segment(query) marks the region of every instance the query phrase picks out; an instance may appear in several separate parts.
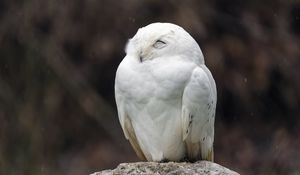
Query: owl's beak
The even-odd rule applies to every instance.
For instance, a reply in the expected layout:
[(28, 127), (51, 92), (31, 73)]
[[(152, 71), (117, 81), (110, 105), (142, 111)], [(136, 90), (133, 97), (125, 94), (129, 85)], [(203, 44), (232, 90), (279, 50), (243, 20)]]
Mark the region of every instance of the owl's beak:
[(139, 53), (139, 58), (140, 62), (143, 62), (143, 58), (144, 59), (142, 55), (140, 54)]
[(148, 60), (150, 55), (152, 55), (148, 53), (150, 53), (149, 49), (142, 49), (139, 53), (139, 58), (140, 62), (142, 62), (146, 60), (147, 58)]
[(143, 62), (144, 61), (146, 56), (145, 52), (141, 51), (140, 50), (139, 57), (140, 62)]

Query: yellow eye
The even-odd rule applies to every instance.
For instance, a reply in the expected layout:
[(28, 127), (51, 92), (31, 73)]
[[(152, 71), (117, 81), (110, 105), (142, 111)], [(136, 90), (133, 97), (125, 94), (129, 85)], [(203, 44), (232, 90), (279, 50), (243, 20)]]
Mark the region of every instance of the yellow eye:
[(166, 46), (166, 42), (165, 42), (161, 40), (157, 40), (153, 45), (154, 48), (159, 49), (160, 49)]

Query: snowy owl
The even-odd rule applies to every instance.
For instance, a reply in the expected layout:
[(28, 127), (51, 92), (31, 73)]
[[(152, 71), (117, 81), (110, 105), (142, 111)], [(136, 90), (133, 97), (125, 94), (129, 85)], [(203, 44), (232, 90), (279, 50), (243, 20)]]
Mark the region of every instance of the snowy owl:
[(193, 161), (201, 159), (213, 161), (214, 124), (217, 95), (215, 82), (210, 71), (205, 65), (204, 58), (200, 48), (194, 39), (181, 27), (170, 23), (153, 23), (139, 29), (134, 37), (128, 41), (126, 48), (126, 55), (117, 69), (115, 83), (115, 95), (118, 112), (119, 120), (125, 136), (131, 144), (139, 158), (150, 161), (181, 161), (186, 160)]

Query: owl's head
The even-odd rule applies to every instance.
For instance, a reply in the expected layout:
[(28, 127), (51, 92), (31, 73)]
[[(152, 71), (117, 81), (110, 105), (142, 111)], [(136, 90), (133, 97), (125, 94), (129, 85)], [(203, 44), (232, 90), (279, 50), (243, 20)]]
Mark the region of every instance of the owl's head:
[(191, 59), (201, 64), (204, 64), (203, 56), (200, 48), (195, 40), (181, 27), (177, 25), (169, 23), (153, 23), (139, 29), (133, 38), (129, 40), (126, 47), (126, 51), (127, 55), (133, 56), (142, 62), (145, 61), (164, 57), (180, 56), (185, 59)]

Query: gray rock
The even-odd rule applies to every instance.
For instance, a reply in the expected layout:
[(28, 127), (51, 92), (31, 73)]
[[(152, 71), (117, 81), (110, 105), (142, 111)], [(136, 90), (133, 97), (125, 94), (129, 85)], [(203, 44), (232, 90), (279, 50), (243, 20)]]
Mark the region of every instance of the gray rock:
[(112, 170), (105, 170), (100, 172), (96, 172), (90, 175), (189, 175), (193, 174), (200, 175), (239, 175), (239, 174), (220, 165), (212, 162), (206, 161), (197, 161), (199, 162), (192, 163), (180, 162), (182, 163), (174, 162), (163, 163), (151, 162), (147, 162), (127, 163), (123, 163), (119, 165), (116, 169)]

